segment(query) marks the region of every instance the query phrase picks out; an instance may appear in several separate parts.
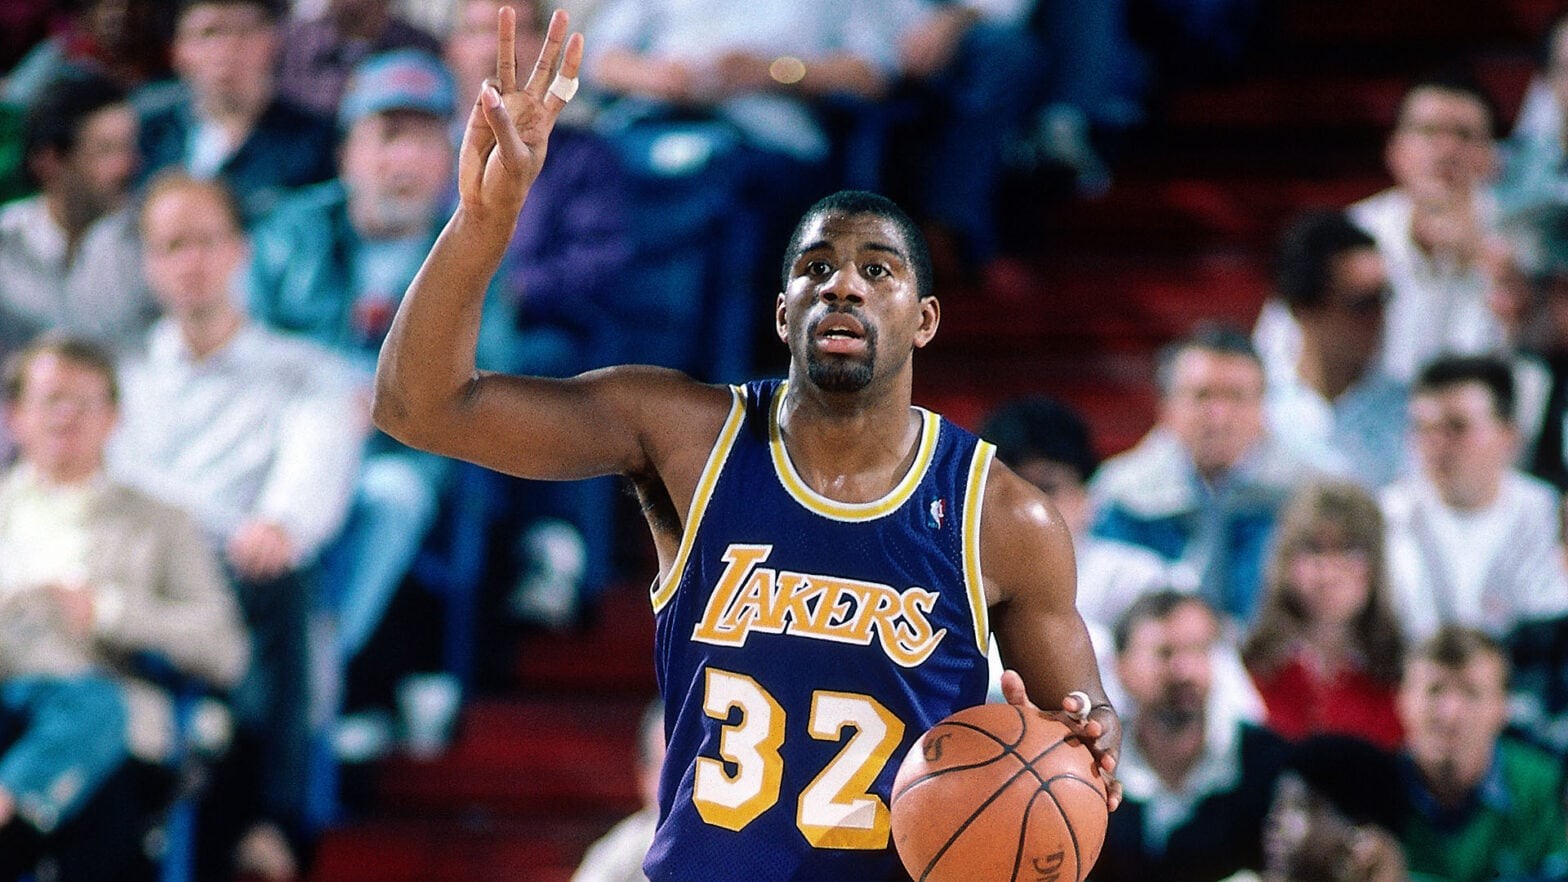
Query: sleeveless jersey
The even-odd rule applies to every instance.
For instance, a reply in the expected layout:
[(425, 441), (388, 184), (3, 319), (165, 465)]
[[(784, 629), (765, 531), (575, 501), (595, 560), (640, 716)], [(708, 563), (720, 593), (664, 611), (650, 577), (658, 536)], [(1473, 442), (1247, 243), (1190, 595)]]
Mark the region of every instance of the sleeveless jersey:
[(807, 488), (788, 459), (777, 425), (785, 384), (774, 379), (732, 388), (732, 409), (698, 483), (675, 562), (651, 596), (656, 616), (656, 667), (666, 708), (667, 755), (660, 784), (660, 824), (644, 868), (653, 882), (773, 882), (777, 880), (875, 882), (905, 878), (891, 845), (888, 806), (898, 765), (913, 742), (940, 718), (986, 700), (988, 624), (979, 566), (980, 501), (993, 455), (992, 445), (918, 407), (922, 425), (915, 462), (897, 486), (879, 501), (853, 504), (830, 500)]

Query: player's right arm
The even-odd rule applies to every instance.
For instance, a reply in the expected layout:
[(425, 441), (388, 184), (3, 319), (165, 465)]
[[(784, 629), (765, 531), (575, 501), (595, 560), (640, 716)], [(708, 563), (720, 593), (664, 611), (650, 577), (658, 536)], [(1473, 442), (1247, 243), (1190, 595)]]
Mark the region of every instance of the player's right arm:
[[(515, 53), (515, 12), (503, 7), (499, 24), (497, 78), (485, 87), (471, 114), (459, 156), (459, 205), (403, 299), (377, 363), (374, 417), (379, 428), (408, 444), (517, 475), (535, 478), (567, 479), (612, 473), (645, 474), (664, 471), (661, 461), (715, 438), (731, 398), (726, 390), (697, 383), (677, 373), (651, 368), (612, 368), (565, 380), (511, 376), (477, 371), (474, 357), (485, 290), (500, 264), (523, 203), (542, 166), (550, 133), (565, 101), (548, 90), (553, 77), (575, 78), (582, 56), (582, 36), (567, 37), (567, 15), (558, 11), (550, 22), (544, 47), (526, 83), (518, 86)], [(684, 488), (668, 488), (677, 500)]]

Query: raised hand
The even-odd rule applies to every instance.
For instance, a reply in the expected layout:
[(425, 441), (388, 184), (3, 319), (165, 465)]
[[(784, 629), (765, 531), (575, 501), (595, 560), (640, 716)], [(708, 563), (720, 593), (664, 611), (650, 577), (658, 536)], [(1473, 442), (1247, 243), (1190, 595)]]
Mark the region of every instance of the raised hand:
[(498, 19), (497, 59), (496, 76), (487, 81), (472, 109), (459, 154), (458, 171), (460, 202), (465, 211), (506, 223), (514, 222), (527, 193), (540, 172), (546, 154), (549, 135), (575, 87), (583, 50), (582, 34), (568, 34), (569, 20), (565, 11), (556, 10), (549, 23), (546, 38), (526, 82), (519, 89), (516, 52), (516, 12), (510, 7), (501, 7)]

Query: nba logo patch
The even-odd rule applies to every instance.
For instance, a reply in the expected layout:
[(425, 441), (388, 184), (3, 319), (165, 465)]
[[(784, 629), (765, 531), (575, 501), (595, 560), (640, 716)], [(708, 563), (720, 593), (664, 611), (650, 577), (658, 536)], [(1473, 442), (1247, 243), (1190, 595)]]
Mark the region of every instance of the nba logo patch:
[(931, 503), (928, 509), (928, 520), (927, 524), (929, 528), (937, 530), (942, 529), (946, 515), (946, 503), (945, 498), (938, 498)]

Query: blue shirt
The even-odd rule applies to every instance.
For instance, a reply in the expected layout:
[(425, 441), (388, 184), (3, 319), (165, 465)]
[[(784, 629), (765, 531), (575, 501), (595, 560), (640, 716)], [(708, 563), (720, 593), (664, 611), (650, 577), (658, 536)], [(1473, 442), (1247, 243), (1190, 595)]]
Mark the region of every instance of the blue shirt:
[(979, 567), (979, 517), (993, 447), (923, 409), (921, 439), (913, 467), (889, 494), (874, 502), (849, 504), (822, 497), (804, 484), (789, 461), (777, 423), (784, 383), (764, 381), (733, 389), (732, 409), (698, 484), (676, 560), (654, 592), (657, 672), (667, 708), (668, 751), (660, 786), (660, 824), (644, 868), (651, 880), (757, 881), (842, 879), (869, 882), (903, 877), (889, 838), (888, 796), (899, 764), (913, 742), (940, 719), (986, 700), (988, 625)]

